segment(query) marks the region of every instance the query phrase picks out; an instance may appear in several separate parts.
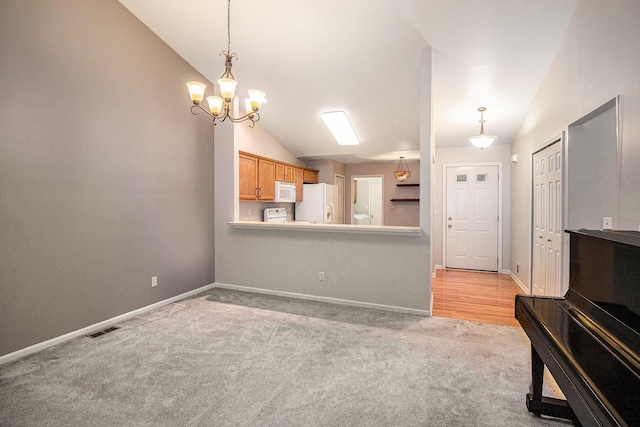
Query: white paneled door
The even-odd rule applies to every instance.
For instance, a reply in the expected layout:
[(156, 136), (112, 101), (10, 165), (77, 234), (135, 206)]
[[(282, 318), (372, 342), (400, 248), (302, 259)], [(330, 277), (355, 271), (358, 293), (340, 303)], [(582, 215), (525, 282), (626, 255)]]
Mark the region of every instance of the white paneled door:
[(383, 225), (382, 202), (382, 184), (381, 180), (379, 180), (370, 182), (369, 186), (370, 222), (371, 225)]
[(499, 171), (498, 166), (482, 166), (446, 167), (447, 182), (446, 191), (446, 254), (445, 267), (450, 268), (490, 271), (498, 271), (498, 219)]
[(344, 224), (345, 222), (345, 177), (341, 175), (336, 174), (334, 179), (335, 184), (337, 187), (337, 204), (335, 208), (336, 212), (334, 214), (334, 224)]
[(562, 166), (561, 145), (559, 141), (533, 154), (533, 207), (532, 270), (532, 293), (535, 295), (562, 296), (561, 275), (562, 258), (561, 254), (563, 229), (562, 222)]

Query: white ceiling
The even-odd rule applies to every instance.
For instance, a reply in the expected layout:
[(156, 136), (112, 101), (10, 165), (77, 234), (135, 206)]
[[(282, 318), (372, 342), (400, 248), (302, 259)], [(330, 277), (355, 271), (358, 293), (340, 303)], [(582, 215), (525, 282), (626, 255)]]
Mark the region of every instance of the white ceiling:
[[(247, 89), (261, 89), (267, 93), (268, 102), (261, 110), (260, 125), (296, 157), (305, 158), (329, 157), (346, 162), (380, 159), (419, 149), (419, 51), (430, 46), (433, 50), (433, 104), (436, 145), (442, 147), (467, 146), (467, 137), (480, 133), (478, 107), (485, 106), (485, 133), (499, 136), (495, 144), (510, 144), (551, 62), (579, 0), (288, 0), (233, 0), (231, 4), (231, 50), (239, 55), (232, 68), (238, 83), (238, 92), (244, 99)], [(207, 78), (215, 82), (224, 71), (224, 58), (218, 54), (227, 48), (227, 7), (226, 0), (119, 0), (122, 4)], [(361, 141), (360, 146), (338, 147), (320, 117), (321, 111), (345, 110)], [(190, 105), (185, 85), (185, 110)]]

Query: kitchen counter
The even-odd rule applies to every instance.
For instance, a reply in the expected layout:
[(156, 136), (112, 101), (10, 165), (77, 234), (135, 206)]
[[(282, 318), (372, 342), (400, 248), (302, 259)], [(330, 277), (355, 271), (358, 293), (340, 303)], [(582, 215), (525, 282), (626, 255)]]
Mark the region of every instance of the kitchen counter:
[(228, 223), (231, 228), (239, 228), (268, 229), (279, 229), (300, 231), (321, 232), (330, 232), (363, 234), (387, 234), (413, 236), (418, 236), (422, 235), (422, 231), (420, 227), (403, 226), (387, 226), (365, 225), (343, 224), (318, 224), (299, 222), (271, 223), (260, 221), (233, 221)]

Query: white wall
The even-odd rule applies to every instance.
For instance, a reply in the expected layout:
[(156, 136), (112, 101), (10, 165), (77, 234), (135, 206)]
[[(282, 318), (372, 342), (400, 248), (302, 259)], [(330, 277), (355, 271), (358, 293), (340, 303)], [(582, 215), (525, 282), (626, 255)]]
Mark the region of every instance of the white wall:
[[(640, 222), (640, 135), (640, 42), (640, 2), (636, 0), (621, 0), (613, 2), (605, 2), (598, 0), (582, 0), (579, 5), (554, 60), (525, 117), (512, 145), (512, 153), (519, 155), (521, 161), (512, 166), (511, 239), (511, 271), (515, 272), (515, 262), (520, 262), (521, 268), (518, 279), (528, 285), (530, 266), (530, 183), (531, 169), (529, 160), (532, 151), (560, 136), (563, 131), (567, 131), (569, 125), (615, 97), (621, 94), (620, 119), (621, 157), (620, 180), (622, 184), (619, 195), (620, 205), (617, 229), (637, 229)], [(593, 172), (616, 174), (616, 170), (602, 169)], [(599, 201), (599, 195), (594, 192), (592, 198)], [(568, 139), (568, 144), (575, 143)]]
[[(611, 171), (617, 171), (617, 151), (616, 124), (617, 120), (615, 102), (610, 108), (596, 117), (591, 118), (584, 123), (570, 125), (569, 129), (568, 164), (567, 184), (568, 200), (568, 215), (566, 227), (570, 229), (598, 229), (602, 227), (602, 217), (612, 217), (614, 226), (618, 226), (618, 174)], [(599, 196), (594, 198), (594, 193)]]
[(500, 181), (502, 192), (503, 208), (501, 216), (502, 238), (502, 252), (500, 256), (502, 261), (501, 265), (503, 272), (508, 272), (510, 264), (510, 171), (511, 166), (510, 159), (510, 146), (503, 144), (491, 146), (483, 150), (472, 147), (436, 148), (435, 179), (433, 218), (434, 258), (437, 266), (443, 266), (444, 261), (443, 250), (443, 240), (444, 214), (443, 210), (445, 198), (445, 194), (443, 174), (443, 165), (455, 164), (502, 163), (502, 174)]
[(251, 129), (247, 123), (243, 123), (235, 128), (235, 138), (238, 149), (253, 154), (272, 159), (300, 166), (305, 167), (305, 162), (299, 160), (292, 155), (266, 131), (258, 123)]
[[(430, 170), (429, 163), (421, 164), (421, 171), (427, 191), (421, 209), (422, 236), (404, 236), (272, 230), (240, 229), (231, 227), (227, 224), (234, 219), (234, 207), (237, 203), (237, 183), (230, 183), (230, 177), (237, 177), (237, 151), (241, 146), (235, 144), (234, 126), (227, 123), (216, 126), (215, 150), (216, 230), (216, 282), (227, 284), (260, 288), (267, 290), (289, 292), (420, 310), (429, 312), (431, 301), (430, 276), (429, 271), (430, 259), (429, 244), (430, 208), (429, 204)], [(431, 71), (430, 50), (426, 50), (423, 57), (421, 74), (426, 83), (421, 95), (425, 98), (427, 122), (421, 125), (421, 132), (427, 142), (421, 144), (422, 155), (430, 159), (431, 149), (429, 144), (430, 126), (430, 75)], [(325, 282), (318, 281), (318, 271), (325, 271)]]

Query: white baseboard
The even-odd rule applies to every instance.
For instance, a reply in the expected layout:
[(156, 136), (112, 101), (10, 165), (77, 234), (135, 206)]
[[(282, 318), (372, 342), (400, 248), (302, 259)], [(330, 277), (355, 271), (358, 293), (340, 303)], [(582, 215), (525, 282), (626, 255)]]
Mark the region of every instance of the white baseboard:
[(432, 315), (432, 310), (424, 310), (364, 302), (348, 300), (304, 294), (266, 289), (220, 283), (215, 283), (215, 287), (226, 289), (276, 296), (280, 296), (312, 301), (322, 302), (340, 305), (381, 310), (391, 312), (429, 317)]
[(522, 290), (527, 294), (528, 294), (530, 293), (529, 289), (525, 286), (513, 272), (509, 271), (509, 273), (508, 273), (511, 277)]
[(16, 351), (0, 357), (0, 365), (11, 362), (18, 359), (38, 352), (50, 347), (61, 344), (74, 338), (94, 333), (106, 329), (106, 328), (152, 310), (200, 293), (214, 287), (214, 283), (205, 286), (135, 310), (106, 320), (46, 341)]
[[(501, 274), (511, 274), (511, 271), (509, 270), (501, 270), (501, 271), (497, 273)], [(443, 270), (445, 269), (444, 266), (440, 265), (435, 265), (436, 271), (439, 270)], [(475, 270), (466, 270), (462, 269), (459, 271), (473, 271)], [(487, 271), (477, 271), (475, 272), (483, 273)], [(436, 277), (436, 275), (434, 272), (433, 277)], [(493, 272), (486, 272), (488, 273), (492, 273)], [(455, 270), (457, 269), (453, 269), (451, 270)]]
[(430, 313), (433, 313), (433, 310), (434, 296), (432, 291), (430, 294)]

